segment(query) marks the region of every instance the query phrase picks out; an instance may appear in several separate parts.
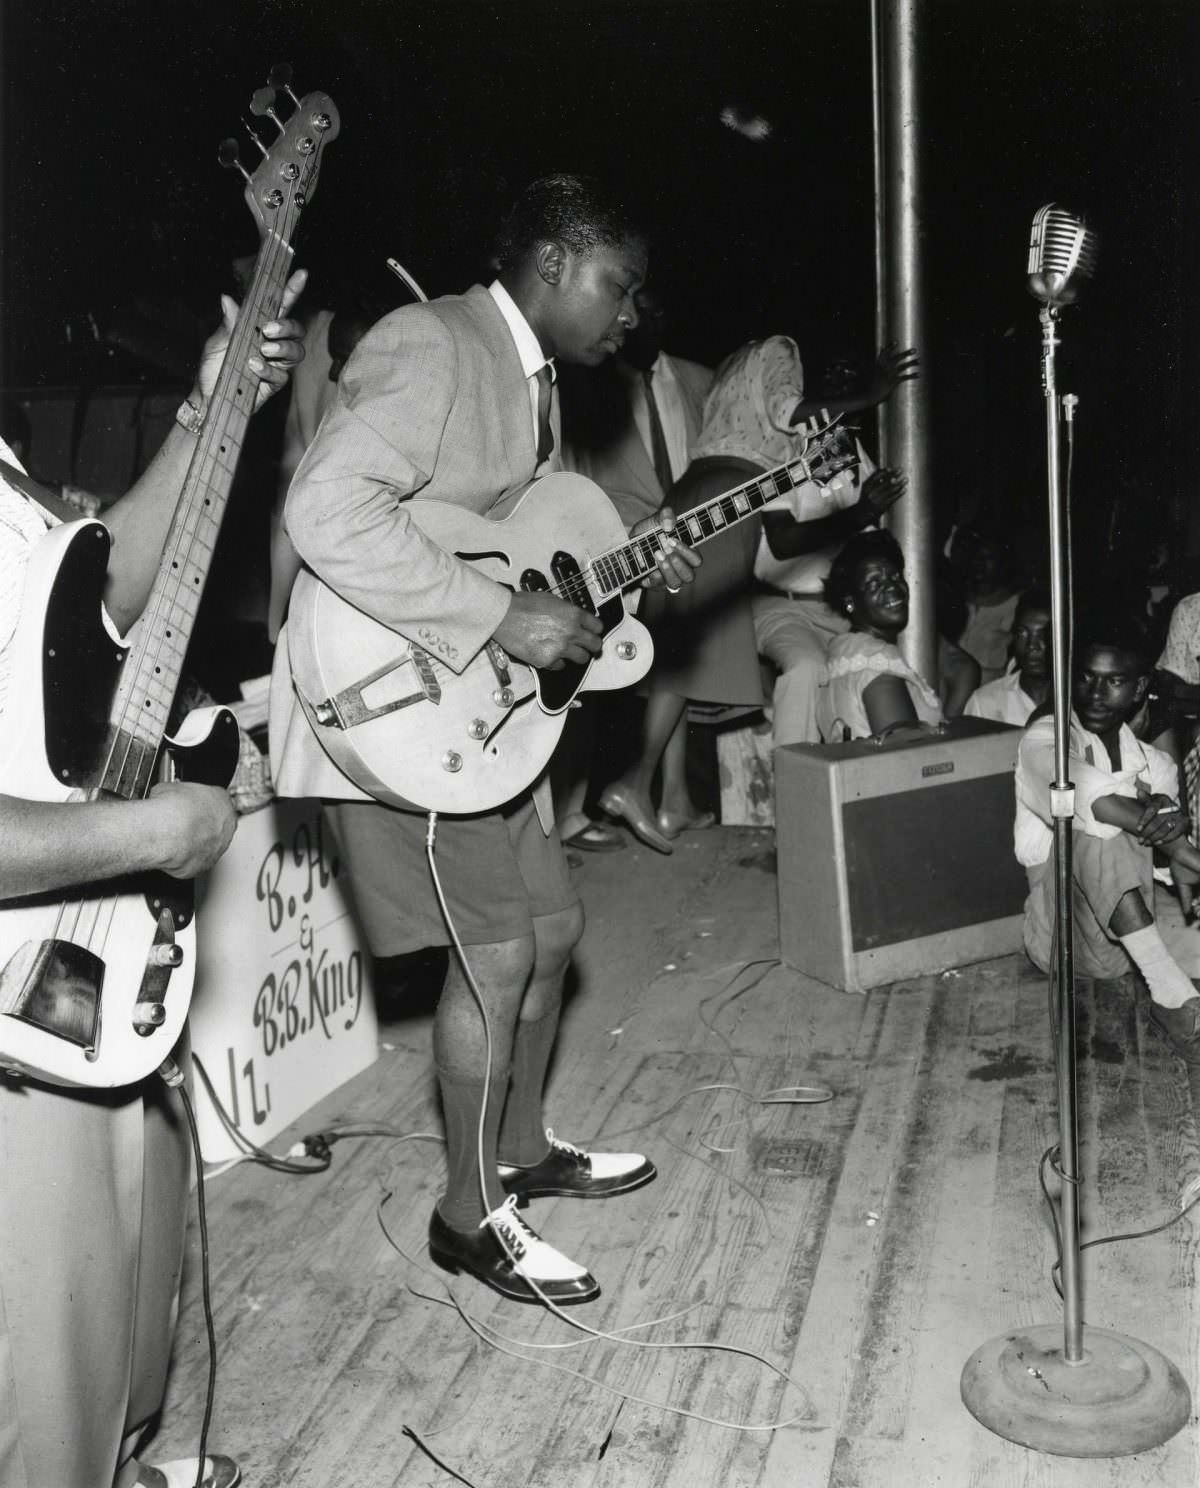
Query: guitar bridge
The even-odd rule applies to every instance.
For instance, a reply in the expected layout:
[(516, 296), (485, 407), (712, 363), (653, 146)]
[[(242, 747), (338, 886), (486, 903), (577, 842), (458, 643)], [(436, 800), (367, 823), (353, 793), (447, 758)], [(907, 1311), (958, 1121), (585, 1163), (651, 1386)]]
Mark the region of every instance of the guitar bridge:
[[(440, 704), (442, 694), (431, 655), (414, 645), (406, 656), (396, 658), (314, 706), (313, 711), (318, 725), (344, 731), (363, 723), (423, 701)], [(389, 681), (394, 686), (397, 680), (396, 675), (409, 665), (415, 670), (420, 690), (388, 697)]]
[(101, 1001), (105, 970), (105, 962), (85, 948), (63, 939), (24, 944), (0, 972), (0, 1011), (87, 1051), (95, 1048), (99, 1032)]

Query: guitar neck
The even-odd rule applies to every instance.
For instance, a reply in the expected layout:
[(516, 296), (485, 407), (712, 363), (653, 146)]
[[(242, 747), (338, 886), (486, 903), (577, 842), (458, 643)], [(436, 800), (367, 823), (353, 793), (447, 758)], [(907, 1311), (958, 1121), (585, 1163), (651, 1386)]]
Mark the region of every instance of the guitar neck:
[[(718, 496), (676, 518), (675, 534), (691, 547), (697, 547), (755, 515), (774, 500), (807, 483), (819, 484), (853, 461), (829, 460), (831, 438), (841, 430), (830, 424), (803, 455)], [(591, 572), (603, 598), (635, 588), (652, 572), (668, 534), (656, 528), (592, 559)]]
[(161, 562), (117, 691), (110, 719), (113, 746), (101, 789), (131, 798), (145, 794), (152, 782), (153, 763), (167, 728), (169, 714), (177, 690), (259, 384), (247, 361), (260, 345), (262, 325), (277, 316), (291, 264), (293, 250), (279, 233), (270, 233), (262, 240), (250, 288), (241, 307), (165, 542)]

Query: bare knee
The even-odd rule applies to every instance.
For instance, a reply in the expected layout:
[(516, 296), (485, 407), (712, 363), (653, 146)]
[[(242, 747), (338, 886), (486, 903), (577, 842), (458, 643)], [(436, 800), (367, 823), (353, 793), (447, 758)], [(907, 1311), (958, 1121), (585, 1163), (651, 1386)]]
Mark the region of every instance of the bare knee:
[(559, 976), (565, 972), (568, 961), (583, 932), (584, 920), (582, 905), (577, 903), (552, 915), (539, 917), (534, 922), (535, 957), (533, 974), (535, 980)]

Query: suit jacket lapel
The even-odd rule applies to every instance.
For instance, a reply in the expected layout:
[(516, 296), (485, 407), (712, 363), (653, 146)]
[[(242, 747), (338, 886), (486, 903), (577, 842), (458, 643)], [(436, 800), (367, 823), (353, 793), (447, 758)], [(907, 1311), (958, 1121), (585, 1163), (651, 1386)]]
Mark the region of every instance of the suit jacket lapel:
[(471, 310), (481, 340), (494, 362), (494, 378), (501, 433), (510, 472), (509, 486), (521, 483), (527, 478), (522, 472), (532, 471), (536, 458), (527, 384), (512, 336), (498, 307), (485, 287), (476, 284), (468, 290), (464, 298)]

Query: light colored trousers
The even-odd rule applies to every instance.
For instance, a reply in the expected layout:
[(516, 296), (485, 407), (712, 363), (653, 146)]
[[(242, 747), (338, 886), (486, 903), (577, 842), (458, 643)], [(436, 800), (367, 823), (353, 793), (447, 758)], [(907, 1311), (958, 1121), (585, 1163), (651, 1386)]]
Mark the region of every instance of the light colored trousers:
[(756, 594), (751, 601), (757, 651), (778, 669), (773, 696), (772, 740), (775, 747), (797, 743), (820, 743), (816, 719), (816, 702), (819, 688), (824, 677), (828, 650), (833, 638), (849, 630), (849, 622), (835, 613), (818, 597)]
[[(1153, 875), (1152, 852), (1124, 832), (1110, 838), (1100, 838), (1076, 829), (1073, 833), (1073, 943), (1074, 971), (1081, 976), (1100, 979), (1116, 979), (1132, 971), (1132, 961), (1107, 926), (1119, 902), (1131, 890), (1140, 890), (1148, 908), (1153, 912)], [(1047, 973), (1054, 958), (1055, 892), (1053, 851), (1045, 863), (1027, 871), (1031, 889), (1024, 908), (1024, 945), (1033, 963)]]

